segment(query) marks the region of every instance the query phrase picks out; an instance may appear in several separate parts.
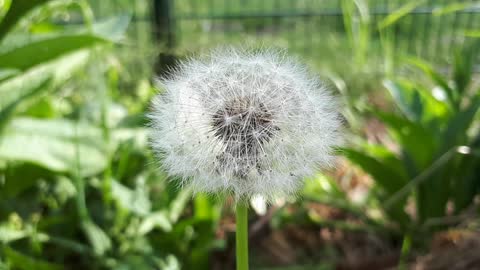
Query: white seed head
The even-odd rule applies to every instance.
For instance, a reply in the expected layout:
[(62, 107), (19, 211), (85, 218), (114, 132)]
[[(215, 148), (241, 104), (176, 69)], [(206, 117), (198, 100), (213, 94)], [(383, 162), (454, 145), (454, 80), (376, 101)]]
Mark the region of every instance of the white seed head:
[(190, 59), (181, 63), (169, 78), (161, 79), (160, 85), (165, 91), (153, 99), (153, 110), (150, 117), (153, 128), (151, 138), (152, 147), (162, 160), (162, 164), (168, 173), (179, 176), (180, 184), (190, 186), (196, 192), (230, 192), (238, 199), (247, 199), (255, 195), (261, 195), (268, 199), (295, 193), (302, 184), (302, 179), (331, 164), (333, 148), (341, 142), (339, 131), (341, 124), (337, 102), (317, 78), (310, 75), (306, 69), (281, 53), (271, 50), (255, 52), (230, 48), (216, 50), (201, 59)]

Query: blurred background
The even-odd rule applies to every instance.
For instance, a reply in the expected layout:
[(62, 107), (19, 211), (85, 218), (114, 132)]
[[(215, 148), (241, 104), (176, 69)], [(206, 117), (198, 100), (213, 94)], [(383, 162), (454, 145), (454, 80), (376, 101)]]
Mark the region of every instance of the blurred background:
[(232, 45), (282, 49), (306, 64), (342, 99), (348, 145), (340, 150), (336, 168), (312, 177), (297, 198), (279, 198), (275, 204), (267, 206), (261, 197), (252, 199), (250, 215), (250, 253), (252, 269), (302, 270), (309, 269), (480, 269), (480, 115), (479, 70), (480, 2), (472, 0), (262, 0), (102, 0), (0, 0), (0, 269), (122, 269), (234, 269), (235, 225), (231, 199), (191, 195), (188, 190), (179, 190), (161, 170), (148, 146), (146, 120), (150, 99), (161, 90), (154, 87), (154, 78), (166, 73), (179, 60), (222, 45)]

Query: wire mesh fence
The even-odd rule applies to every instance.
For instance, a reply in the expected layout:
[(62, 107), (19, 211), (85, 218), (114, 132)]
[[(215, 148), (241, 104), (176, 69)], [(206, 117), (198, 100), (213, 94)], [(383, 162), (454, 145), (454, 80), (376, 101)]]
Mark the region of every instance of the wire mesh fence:
[(136, 46), (135, 54), (143, 53), (147, 57), (152, 58), (152, 52), (167, 49), (181, 55), (188, 52), (193, 52), (221, 45), (240, 44), (272, 46), (286, 49), (307, 59), (329, 59), (335, 61), (344, 61), (372, 59), (375, 55), (402, 54), (414, 55), (436, 62), (444, 63), (452, 54), (453, 49), (480, 37), (480, 2), (475, 0), (417, 0), (413, 1), (397, 0), (210, 0), (140, 0), (92, 1), (92, 7), (98, 17), (105, 17), (114, 13), (127, 12), (133, 15), (134, 19), (129, 30), (130, 43)]
[[(171, 12), (163, 12), (160, 16), (170, 16), (170, 29), (169, 46), (176, 49), (194, 51), (204, 47), (209, 47), (227, 43), (242, 43), (265, 44), (283, 47), (308, 57), (323, 56), (344, 49), (377, 51), (387, 44), (393, 52), (399, 52), (411, 54), (434, 60), (444, 60), (453, 47), (462, 45), (472, 36), (478, 36), (480, 4), (473, 0), (456, 1), (448, 0), (426, 0), (422, 1), (382, 0), (271, 0), (258, 1), (254, 0), (175, 0), (155, 0), (158, 5), (168, 3)], [(157, 27), (156, 31), (166, 31)]]

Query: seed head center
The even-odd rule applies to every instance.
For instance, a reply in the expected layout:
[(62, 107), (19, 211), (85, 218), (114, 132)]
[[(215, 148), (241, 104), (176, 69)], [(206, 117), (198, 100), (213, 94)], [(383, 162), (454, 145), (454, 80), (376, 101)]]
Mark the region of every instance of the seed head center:
[(251, 98), (238, 98), (227, 103), (213, 115), (212, 124), (212, 130), (217, 137), (223, 141), (226, 147), (224, 154), (218, 157), (221, 164), (233, 159), (238, 166), (238, 174), (243, 175), (252, 167), (258, 167), (258, 159), (263, 151), (262, 146), (271, 139), (275, 132), (278, 128), (273, 124), (273, 115), (263, 103)]

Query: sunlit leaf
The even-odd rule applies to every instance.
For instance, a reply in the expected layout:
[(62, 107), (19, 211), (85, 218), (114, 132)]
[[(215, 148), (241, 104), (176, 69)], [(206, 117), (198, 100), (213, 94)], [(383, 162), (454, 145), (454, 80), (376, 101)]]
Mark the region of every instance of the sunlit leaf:
[[(354, 150), (355, 149), (344, 148), (342, 150), (342, 154), (355, 164), (371, 175), (377, 186), (381, 188), (384, 192), (384, 194), (380, 196), (386, 199), (406, 185), (408, 181), (403, 175), (395, 173), (395, 169), (389, 168), (388, 164), (382, 161), (372, 157), (360, 151)], [(404, 211), (404, 207), (406, 202), (406, 198), (398, 201), (387, 210), (387, 214), (392, 217), (401, 224), (406, 225), (409, 219)]]
[(467, 29), (463, 30), (463, 35), (467, 36), (468, 37), (472, 37), (476, 38), (480, 37), (480, 30), (474, 29)]
[(66, 33), (35, 41), (30, 42), (23, 45), (4, 52), (0, 53), (0, 68), (5, 68), (21, 70), (25, 70), (34, 66), (51, 60), (68, 53), (81, 49), (89, 47), (106, 42), (115, 41), (119, 40), (123, 35), (129, 22), (129, 16), (119, 16), (93, 26), (93, 33), (89, 33), (83, 30), (84, 33)]
[(4, 108), (13, 102), (26, 95), (43, 84), (44, 84), (47, 79), (51, 78), (53, 85), (57, 85), (70, 77), (74, 71), (78, 70), (83, 64), (85, 64), (88, 58), (88, 51), (78, 51), (54, 61), (48, 62), (28, 71), (1, 82), (0, 85), (0, 109)]
[(425, 2), (425, 0), (421, 0), (417, 1), (410, 1), (405, 4), (387, 16), (381, 21), (378, 24), (378, 29), (381, 30), (392, 25), (402, 18), (403, 17), (407, 15), (411, 12), (417, 7)]
[(172, 223), (174, 223), (178, 220), (186, 205), (192, 197), (191, 192), (189, 189), (184, 189), (180, 191), (176, 197), (171, 203), (169, 211), (169, 218)]
[(345, 199), (346, 197), (345, 192), (339, 187), (337, 182), (329, 177), (321, 174), (317, 174), (313, 179), (308, 179), (305, 183), (303, 190), (304, 196), (315, 197), (327, 197), (341, 199)]
[(467, 136), (467, 132), (475, 118), (475, 116), (480, 109), (480, 95), (476, 95), (473, 99), (469, 101), (469, 106), (463, 110), (459, 112), (450, 120), (446, 129), (443, 135), (442, 142), (444, 143), (442, 147), (441, 151), (445, 151), (461, 142), (462, 137)]
[(84, 34), (86, 35), (65, 35), (35, 42), (29, 43), (24, 46), (0, 54), (0, 68), (8, 68), (12, 69), (25, 70), (33, 66), (46, 62), (59, 56), (76, 50), (94, 45), (103, 41), (101, 38)]
[(446, 92), (447, 94), (448, 99), (451, 105), (455, 107), (457, 102), (457, 96), (454, 90), (449, 86), (447, 81), (444, 77), (444, 76), (434, 70), (434, 68), (424, 61), (420, 59), (416, 58), (407, 58), (406, 61), (422, 70), (425, 74), (429, 76), (432, 80), (434, 82)]
[(413, 121), (420, 121), (422, 116), (424, 112), (424, 107), (422, 101), (420, 97), (420, 93), (415, 89), (404, 83), (399, 82), (395, 81), (387, 80), (384, 81), (384, 85), (389, 91), (397, 105), (408, 118)]
[(53, 171), (62, 172), (72, 172), (76, 165), (76, 147), (78, 147), (80, 158), (80, 170), (83, 175), (90, 175), (95, 174), (103, 170), (106, 165), (106, 160), (105, 151), (100, 130), (91, 126), (84, 124), (80, 124), (67, 120), (47, 120), (24, 118), (15, 118), (5, 129), (3, 135), (0, 139), (0, 159), (8, 161), (26, 162), (35, 164)]
[(346, 157), (352, 162), (360, 167), (374, 178), (378, 185), (385, 189), (388, 193), (392, 194), (402, 187), (406, 184), (408, 180), (404, 175), (396, 173), (397, 168), (390, 168), (389, 165), (381, 160), (376, 159), (362, 152), (353, 149), (347, 148), (342, 149), (342, 154)]
[(50, 88), (47, 87), (51, 81), (49, 77), (47, 79), (35, 88), (33, 88), (28, 92), (21, 96), (16, 100), (15, 100), (10, 104), (9, 104), (3, 108), (0, 109), (0, 136), (5, 126), (7, 125), (8, 121), (13, 115), (18, 105), (25, 101), (35, 97), (36, 96), (42, 92), (46, 91)]
[(389, 133), (400, 145), (404, 151), (406, 151), (415, 162), (417, 169), (427, 166), (431, 160), (438, 144), (439, 136), (435, 136), (432, 130), (422, 126), (420, 123), (414, 122), (402, 117), (400, 117), (394, 114), (380, 111), (375, 111), (374, 113), (383, 123), (387, 125)]
[(166, 232), (168, 232), (172, 230), (172, 225), (170, 221), (166, 212), (164, 211), (157, 211), (159, 212), (154, 212), (147, 215), (142, 221), (142, 222), (139, 227), (139, 234), (144, 235), (156, 228), (160, 228), (162, 230)]
[(150, 213), (151, 203), (148, 198), (148, 194), (141, 188), (137, 188), (135, 191), (127, 187), (116, 181), (112, 181), (112, 195), (114, 199), (118, 202), (120, 206), (138, 215), (144, 216)]
[(405, 79), (403, 80), (385, 80), (384, 85), (389, 91), (398, 107), (399, 107), (405, 116), (411, 121), (416, 122), (420, 122), (426, 126), (430, 125), (432, 123), (436, 124), (431, 128), (440, 128), (441, 123), (446, 117), (450, 111), (448, 105), (443, 102), (436, 99), (431, 92)]
[(25, 14), (37, 6), (42, 5), (50, 0), (13, 0), (9, 9), (7, 13), (3, 19), (0, 24), (0, 43), (2, 39)]
[(87, 221), (82, 223), (82, 228), (84, 231), (90, 243), (91, 244), (96, 255), (102, 255), (108, 250), (111, 248), (111, 241), (107, 234), (99, 227), (94, 223), (90, 221)]
[(476, 56), (476, 50), (474, 46), (470, 46), (465, 48), (456, 50), (455, 53), (453, 73), (453, 78), (455, 83), (456, 89), (459, 93), (459, 94), (463, 94), (467, 88), (470, 83), (473, 72), (474, 61)]
[(0, 82), (7, 79), (19, 74), (20, 72), (19, 70), (13, 69), (0, 69)]
[(5, 244), (6, 244), (13, 241), (24, 238), (28, 234), (23, 230), (15, 228), (12, 227), (7, 224), (0, 224), (0, 243)]
[(95, 36), (114, 42), (120, 41), (123, 38), (132, 17), (128, 15), (120, 15), (110, 18), (106, 19), (106, 20), (94, 23), (92, 29)]

